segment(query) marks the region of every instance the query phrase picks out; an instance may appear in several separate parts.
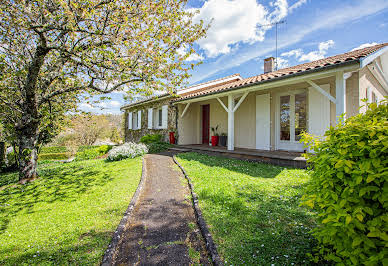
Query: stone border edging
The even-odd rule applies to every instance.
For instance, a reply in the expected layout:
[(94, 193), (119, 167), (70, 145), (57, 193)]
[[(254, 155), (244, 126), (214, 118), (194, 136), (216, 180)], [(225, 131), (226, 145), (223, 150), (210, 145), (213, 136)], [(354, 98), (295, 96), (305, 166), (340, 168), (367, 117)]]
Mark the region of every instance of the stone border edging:
[(142, 163), (142, 173), (140, 181), (138, 186), (134, 194), (124, 215), (114, 233), (111, 241), (107, 249), (104, 254), (103, 261), (102, 259), (101, 265), (104, 266), (112, 265), (118, 244), (119, 244), (126, 225), (139, 198), (140, 194), (145, 182), (146, 176), (145, 158), (143, 156)]
[(212, 236), (204, 219), (198, 203), (198, 197), (196, 193), (194, 192), (194, 188), (190, 178), (187, 174), (183, 167), (182, 167), (176, 159), (175, 155), (171, 157), (175, 163), (181, 170), (188, 182), (192, 197), (193, 207), (194, 205), (194, 210), (198, 226), (199, 226), (201, 233), (205, 240), (206, 244), (207, 251), (209, 252), (213, 265), (218, 266), (222, 266), (223, 264), (217, 251), (217, 249), (216, 245), (213, 240)]

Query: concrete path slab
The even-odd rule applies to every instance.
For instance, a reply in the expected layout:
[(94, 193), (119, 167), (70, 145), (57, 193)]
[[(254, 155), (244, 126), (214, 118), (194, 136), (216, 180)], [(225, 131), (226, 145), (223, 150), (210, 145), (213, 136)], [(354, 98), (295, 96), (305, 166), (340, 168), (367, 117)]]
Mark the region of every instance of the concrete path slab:
[(191, 201), (189, 188), (183, 175), (170, 156), (166, 155), (146, 155), (144, 160), (146, 173), (144, 186), (133, 212), (126, 226), (121, 240), (116, 251), (113, 261), (113, 265), (196, 265), (194, 264), (210, 265), (203, 240), (197, 226)]

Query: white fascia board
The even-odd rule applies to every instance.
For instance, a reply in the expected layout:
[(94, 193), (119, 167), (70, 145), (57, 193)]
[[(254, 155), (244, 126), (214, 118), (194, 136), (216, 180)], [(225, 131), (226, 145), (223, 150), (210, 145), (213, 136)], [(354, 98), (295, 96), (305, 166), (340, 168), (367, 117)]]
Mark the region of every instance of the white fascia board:
[(243, 92), (249, 91), (247, 92), (258, 91), (273, 88), (286, 85), (290, 85), (303, 82), (306, 82), (306, 80), (311, 80), (324, 78), (331, 77), (335, 77), (337, 72), (349, 72), (354, 71), (359, 69), (359, 65), (360, 64), (356, 63), (349, 66), (338, 67), (323, 71), (308, 74), (304, 74), (279, 80), (271, 81), (256, 85), (248, 86), (237, 89), (227, 91), (190, 99), (173, 103), (173, 105), (186, 103), (191, 102), (198, 102), (215, 98), (222, 97), (232, 94), (245, 93)]
[(178, 95), (189, 92), (204, 88), (211, 86), (213, 86), (222, 83), (230, 81), (237, 79), (241, 80), (242, 78), (239, 76), (235, 76), (228, 78), (219, 80), (196, 86), (194, 85), (193, 87), (187, 88), (180, 90), (179, 90), (175, 93)]
[(360, 59), (360, 68), (363, 68), (373, 61), (378, 57), (387, 52), (388, 52), (388, 46), (386, 46), (382, 48), (367, 56)]

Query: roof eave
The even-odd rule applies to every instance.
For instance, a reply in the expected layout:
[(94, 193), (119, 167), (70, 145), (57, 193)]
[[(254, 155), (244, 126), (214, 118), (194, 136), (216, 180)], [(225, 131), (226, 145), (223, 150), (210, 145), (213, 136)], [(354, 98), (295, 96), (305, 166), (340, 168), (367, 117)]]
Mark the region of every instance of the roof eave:
[(385, 46), (378, 50), (373, 53), (369, 54), (369, 55), (364, 57), (360, 59), (360, 68), (364, 68), (367, 65), (386, 52), (388, 52), (388, 46)]

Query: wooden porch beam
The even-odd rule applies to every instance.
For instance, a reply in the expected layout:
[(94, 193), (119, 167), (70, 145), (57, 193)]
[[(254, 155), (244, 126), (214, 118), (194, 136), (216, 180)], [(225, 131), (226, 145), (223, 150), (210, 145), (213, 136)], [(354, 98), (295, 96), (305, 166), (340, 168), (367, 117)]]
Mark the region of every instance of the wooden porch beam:
[(340, 71), (336, 73), (336, 82), (335, 80), (336, 87), (336, 114), (337, 124), (342, 114), (346, 112), (346, 92), (344, 74), (342, 71)]
[(218, 96), (217, 99), (218, 101), (225, 110), (227, 113), (228, 111), (228, 109), (220, 99)]
[(228, 108), (229, 106), (228, 113), (228, 134), (227, 143), (228, 141), (227, 148), (229, 150), (234, 150), (234, 113), (233, 111), (234, 99), (233, 95), (229, 94), (228, 97)]
[(239, 107), (249, 93), (249, 91), (246, 91), (240, 99), (236, 106), (234, 107), (233, 112), (235, 112)]
[(317, 84), (310, 80), (306, 80), (307, 84), (308, 83), (319, 92), (325, 96), (331, 101), (336, 104), (336, 99), (328, 93), (318, 85)]
[(189, 103), (191, 102), (187, 103), (181, 115), (181, 118), (183, 118), (183, 117), (186, 113), (191, 103)]

